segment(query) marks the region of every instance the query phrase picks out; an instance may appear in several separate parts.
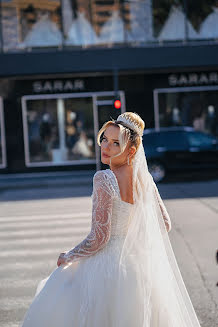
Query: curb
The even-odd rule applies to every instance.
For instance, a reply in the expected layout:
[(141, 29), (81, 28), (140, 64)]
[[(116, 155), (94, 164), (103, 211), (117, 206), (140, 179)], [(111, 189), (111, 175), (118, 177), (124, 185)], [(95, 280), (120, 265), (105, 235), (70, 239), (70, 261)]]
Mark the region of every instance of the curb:
[(0, 176), (0, 190), (2, 191), (19, 189), (38, 188), (44, 188), (60, 186), (69, 187), (88, 186), (92, 185), (93, 176), (96, 171), (90, 171), (80, 172), (82, 171), (74, 172), (76, 171), (68, 173), (64, 172), (65, 173), (47, 173), (19, 174), (15, 174)]

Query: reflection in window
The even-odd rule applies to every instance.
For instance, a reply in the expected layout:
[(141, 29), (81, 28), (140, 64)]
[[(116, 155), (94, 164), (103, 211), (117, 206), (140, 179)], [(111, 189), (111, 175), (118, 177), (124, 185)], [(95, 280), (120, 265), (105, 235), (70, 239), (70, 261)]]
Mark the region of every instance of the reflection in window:
[(210, 39), (210, 38), (214, 39), (213, 38), (217, 39), (218, 37), (218, 0), (216, 3), (216, 6), (212, 7), (212, 12), (205, 18), (200, 27), (200, 34), (201, 38)]
[(189, 38), (193, 39), (197, 39), (198, 38), (198, 34), (197, 33), (194, 29), (191, 24), (187, 19), (183, 10), (182, 6), (175, 6), (173, 5), (170, 10), (169, 15), (164, 23), (164, 24), (160, 32), (159, 37), (158, 35), (159, 40), (184, 40)]
[(148, 40), (152, 40), (152, 7), (151, 0), (125, 0), (108, 0), (102, 1), (96, 0), (86, 1), (76, 0), (78, 1), (68, 0), (63, 0), (62, 2), (63, 24), (64, 34), (67, 45), (83, 45), (115, 43), (132, 42), (139, 41), (143, 42)]
[(188, 135), (188, 138), (190, 146), (197, 147), (208, 148), (209, 146), (209, 148), (213, 147), (213, 138), (209, 135), (208, 135), (201, 133), (194, 133), (190, 132), (186, 135)]
[(56, 47), (64, 45), (71, 46), (92, 46), (107, 45), (127, 43), (141, 43), (159, 41), (174, 41), (208, 39), (218, 39), (218, 0), (118, 0), (46, 0), (42, 1), (34, 0), (17, 1), (13, 0), (1, 0), (1, 20), (3, 44), (4, 51), (38, 47)]
[(44, 163), (57, 165), (69, 163), (75, 161), (79, 163), (89, 160), (91, 162), (95, 162), (94, 138), (92, 106), (92, 98), (71, 98), (69, 99), (56, 99), (28, 100), (26, 103), (27, 113), (26, 111), (27, 121), (27, 125), (26, 138), (25, 142), (27, 146), (26, 149), (27, 164), (32, 165), (42, 164)]
[(168, 1), (164, 0), (153, 0), (153, 15), (154, 25), (153, 23), (154, 30), (154, 34), (160, 41), (165, 40), (173, 41), (189, 39), (198, 39), (199, 37), (198, 33), (192, 25), (187, 16), (187, 11), (185, 6), (183, 5), (187, 3), (187, 1), (180, 0), (176, 1), (172, 0)]
[(189, 126), (193, 127), (196, 131), (203, 132), (214, 135), (218, 136), (218, 100), (217, 91), (200, 91), (198, 92), (191, 92), (159, 93), (158, 97), (159, 103), (159, 110), (160, 126)]
[(206, 0), (208, 1), (203, 0), (193, 1), (187, 0), (186, 3), (187, 11), (187, 15), (189, 20), (192, 24), (195, 30), (198, 32), (199, 38), (204, 39), (213, 38), (217, 38), (218, 34), (217, 29), (218, 31), (218, 22), (217, 24), (218, 14), (217, 10), (218, 8), (218, 1), (216, 0)]
[(59, 0), (47, 0), (43, 1), (31, 0), (21, 1), (9, 0), (2, 0), (1, 4), (2, 8), (2, 28), (4, 48), (5, 50), (12, 49), (30, 47), (44, 47), (61, 45), (62, 41), (61, 26), (61, 8)]

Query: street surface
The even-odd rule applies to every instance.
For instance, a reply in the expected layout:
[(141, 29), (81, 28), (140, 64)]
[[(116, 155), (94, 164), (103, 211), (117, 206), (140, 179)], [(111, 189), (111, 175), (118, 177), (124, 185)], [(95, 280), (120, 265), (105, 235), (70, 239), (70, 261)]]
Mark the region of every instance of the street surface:
[[(92, 186), (88, 185), (66, 186), (58, 186), (4, 190), (0, 192), (0, 320), (0, 327), (17, 327), (22, 319), (33, 298), (38, 282), (48, 276), (56, 268), (56, 264), (59, 253), (68, 250), (80, 242), (89, 233), (91, 222), (91, 196)], [(186, 182), (158, 184), (158, 188), (170, 215), (172, 223), (172, 230), (169, 234), (176, 257), (184, 280), (202, 327), (218, 327), (218, 288), (216, 284), (218, 280), (218, 266), (215, 260), (215, 253), (218, 248), (218, 180), (195, 182)]]

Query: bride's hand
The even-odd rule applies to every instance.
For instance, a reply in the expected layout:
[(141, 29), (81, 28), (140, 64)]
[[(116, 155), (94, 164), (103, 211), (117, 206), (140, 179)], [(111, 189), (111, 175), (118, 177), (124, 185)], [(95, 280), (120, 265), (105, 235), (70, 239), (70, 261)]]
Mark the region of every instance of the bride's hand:
[(67, 260), (63, 257), (65, 253), (61, 253), (59, 256), (57, 263), (57, 265), (58, 267), (63, 264), (67, 264), (66, 263), (65, 261)]

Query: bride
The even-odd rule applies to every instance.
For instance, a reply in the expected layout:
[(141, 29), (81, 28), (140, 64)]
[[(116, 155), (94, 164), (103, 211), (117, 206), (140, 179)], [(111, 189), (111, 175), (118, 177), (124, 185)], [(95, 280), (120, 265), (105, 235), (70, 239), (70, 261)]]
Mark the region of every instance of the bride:
[(171, 226), (171, 221), (157, 188), (149, 172), (142, 142), (144, 122), (138, 114), (131, 112), (127, 112), (118, 116), (117, 120), (112, 120), (105, 123), (99, 131), (97, 141), (101, 149), (101, 159), (102, 163), (109, 165), (110, 169), (103, 170), (96, 172), (93, 179), (92, 208), (92, 226), (89, 235), (79, 244), (70, 250), (60, 254), (57, 263), (57, 268), (45, 279), (38, 284), (35, 296), (22, 322), (22, 327), (151, 327), (200, 327), (198, 320), (178, 267), (168, 236)]

